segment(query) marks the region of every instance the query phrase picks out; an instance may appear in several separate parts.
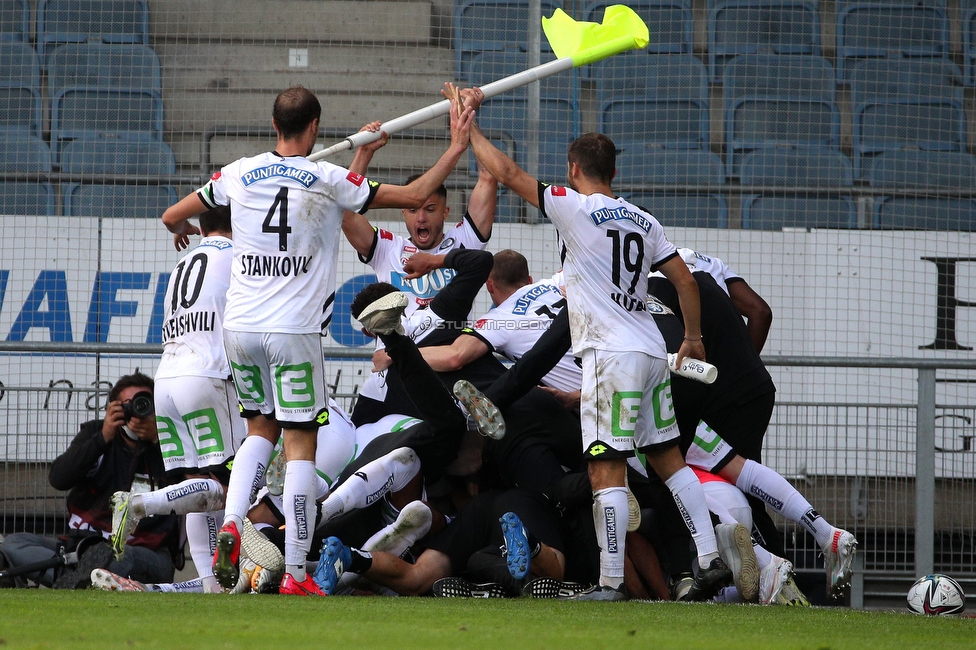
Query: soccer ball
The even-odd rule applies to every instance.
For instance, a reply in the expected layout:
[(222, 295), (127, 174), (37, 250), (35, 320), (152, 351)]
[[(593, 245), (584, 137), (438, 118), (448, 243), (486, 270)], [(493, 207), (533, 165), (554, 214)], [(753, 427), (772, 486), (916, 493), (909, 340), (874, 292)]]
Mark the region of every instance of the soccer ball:
[(915, 614), (928, 615), (949, 615), (961, 613), (965, 608), (965, 594), (959, 583), (949, 576), (942, 574), (931, 574), (918, 579), (909, 590), (907, 597), (907, 605), (909, 610)]

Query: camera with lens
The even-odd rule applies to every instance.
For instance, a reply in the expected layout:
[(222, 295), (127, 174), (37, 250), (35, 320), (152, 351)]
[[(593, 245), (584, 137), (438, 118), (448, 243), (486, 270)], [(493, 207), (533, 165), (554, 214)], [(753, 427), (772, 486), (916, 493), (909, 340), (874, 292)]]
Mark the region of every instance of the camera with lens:
[(134, 395), (130, 401), (123, 404), (124, 417), (127, 421), (134, 417), (143, 418), (148, 418), (154, 414), (154, 405), (153, 394), (148, 391), (140, 391)]

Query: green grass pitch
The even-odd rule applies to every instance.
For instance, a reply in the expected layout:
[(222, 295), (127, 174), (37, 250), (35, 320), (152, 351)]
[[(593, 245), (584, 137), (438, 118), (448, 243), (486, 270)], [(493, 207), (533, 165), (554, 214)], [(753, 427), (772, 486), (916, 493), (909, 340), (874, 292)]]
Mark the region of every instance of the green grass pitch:
[(976, 619), (948, 617), (922, 617), (905, 613), (856, 611), (843, 608), (802, 608), (637, 602), (615, 603), (564, 602), (526, 599), (493, 600), (357, 597), (305, 598), (270, 596), (234, 596), (114, 593), (94, 591), (0, 590), (0, 648), (275, 648), (294, 650), (311, 648), (362, 649), (383, 648), (432, 650), (466, 648), (529, 650), (561, 650), (651, 648), (746, 650), (810, 650), (934, 648), (976, 648)]

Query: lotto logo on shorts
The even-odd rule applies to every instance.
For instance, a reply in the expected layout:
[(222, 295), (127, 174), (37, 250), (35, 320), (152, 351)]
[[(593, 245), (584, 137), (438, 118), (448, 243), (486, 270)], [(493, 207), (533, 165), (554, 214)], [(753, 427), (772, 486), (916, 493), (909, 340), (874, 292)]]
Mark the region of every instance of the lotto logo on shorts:
[(604, 445), (596, 444), (591, 447), (588, 451), (589, 454), (594, 457), (599, 456), (605, 453), (608, 449)]
[(324, 409), (316, 416), (315, 420), (321, 427), (327, 424), (329, 420), (329, 413), (327, 409)]
[(617, 437), (633, 437), (635, 432), (637, 419), (640, 411), (643, 395), (643, 391), (624, 391), (622, 392), (614, 392), (612, 399), (612, 436)]

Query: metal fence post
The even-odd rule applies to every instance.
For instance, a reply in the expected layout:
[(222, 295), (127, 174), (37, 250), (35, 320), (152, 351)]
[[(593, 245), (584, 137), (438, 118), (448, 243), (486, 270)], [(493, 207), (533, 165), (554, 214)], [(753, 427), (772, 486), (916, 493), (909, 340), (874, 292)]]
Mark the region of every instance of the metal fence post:
[(936, 370), (932, 368), (918, 368), (918, 389), (916, 455), (916, 475), (915, 486), (916, 494), (915, 567), (917, 576), (933, 573), (934, 567), (935, 472), (935, 414)]

